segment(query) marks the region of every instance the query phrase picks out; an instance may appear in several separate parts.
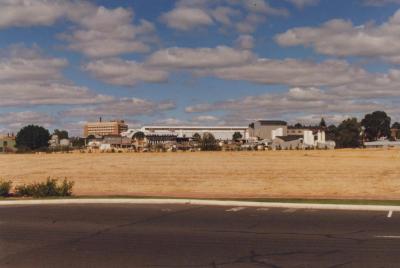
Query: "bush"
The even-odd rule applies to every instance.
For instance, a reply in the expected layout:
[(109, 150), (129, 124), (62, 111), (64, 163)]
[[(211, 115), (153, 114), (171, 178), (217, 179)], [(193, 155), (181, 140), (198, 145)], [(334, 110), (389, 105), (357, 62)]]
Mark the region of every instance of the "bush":
[(9, 196), (11, 188), (12, 188), (12, 182), (10, 181), (4, 181), (0, 180), (0, 195), (1, 197), (5, 197)]
[(18, 196), (46, 197), (57, 196), (72, 196), (72, 189), (74, 182), (64, 179), (62, 183), (58, 186), (58, 180), (48, 178), (46, 182), (36, 183), (25, 185), (17, 186), (15, 189), (15, 194)]

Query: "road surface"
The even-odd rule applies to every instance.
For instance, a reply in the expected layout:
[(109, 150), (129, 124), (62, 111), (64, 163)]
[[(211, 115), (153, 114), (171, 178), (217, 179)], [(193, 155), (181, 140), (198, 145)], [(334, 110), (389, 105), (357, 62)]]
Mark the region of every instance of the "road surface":
[(35, 205), (0, 207), (0, 267), (252, 267), (400, 267), (400, 213), (314, 210), (297, 209), (225, 207), (182, 205)]

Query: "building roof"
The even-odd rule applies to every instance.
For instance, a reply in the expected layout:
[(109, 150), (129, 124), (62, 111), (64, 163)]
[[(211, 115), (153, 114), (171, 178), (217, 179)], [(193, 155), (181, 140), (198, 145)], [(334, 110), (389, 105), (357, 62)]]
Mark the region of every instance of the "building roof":
[(303, 135), (290, 135), (288, 136), (279, 136), (275, 137), (278, 138), (286, 142), (291, 141), (298, 140), (303, 138)]
[(279, 120), (258, 120), (258, 122), (262, 125), (279, 125), (286, 126), (287, 124), (287, 122)]

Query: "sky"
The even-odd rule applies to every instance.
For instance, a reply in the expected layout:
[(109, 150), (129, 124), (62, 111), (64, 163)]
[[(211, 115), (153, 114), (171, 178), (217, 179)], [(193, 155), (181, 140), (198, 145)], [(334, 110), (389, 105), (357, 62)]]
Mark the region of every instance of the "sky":
[(364, 114), (384, 109), (393, 121), (400, 121), (400, 0), (183, 0), (179, 1), (151, 0), (86, 1), (74, 0), (0, 0), (0, 133), (16, 132), (26, 124), (38, 124), (50, 129), (65, 129), (74, 135), (82, 135), (84, 123), (101, 117), (105, 120), (124, 119), (132, 128), (144, 125), (226, 125), (245, 126), (257, 119), (279, 119), (292, 123), (315, 124), (323, 117), (330, 124), (337, 124), (349, 117), (363, 118)]

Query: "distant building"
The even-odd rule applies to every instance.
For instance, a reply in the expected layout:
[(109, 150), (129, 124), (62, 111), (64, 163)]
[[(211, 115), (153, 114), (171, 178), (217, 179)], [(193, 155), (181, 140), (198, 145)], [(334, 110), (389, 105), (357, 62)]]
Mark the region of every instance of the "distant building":
[(176, 136), (178, 138), (190, 138), (196, 133), (202, 136), (205, 133), (211, 133), (218, 140), (231, 140), (234, 133), (237, 132), (241, 133), (241, 134), (244, 139), (248, 138), (248, 128), (239, 126), (144, 126), (139, 129), (131, 129), (122, 135), (133, 137), (132, 136), (137, 132), (143, 132), (147, 138), (154, 140), (159, 139), (155, 136), (160, 136), (161, 141), (165, 139), (167, 140), (176, 139), (172, 136)]
[(100, 118), (99, 122), (89, 122), (85, 124), (84, 129), (84, 137), (88, 137), (89, 135), (100, 136), (115, 135), (119, 135), (123, 132), (125, 132), (128, 130), (128, 126), (123, 120), (107, 121), (103, 122)]
[(13, 134), (11, 134), (6, 135), (0, 135), (0, 152), (13, 152), (17, 149), (15, 149), (16, 143), (16, 139), (14, 135)]
[(396, 128), (391, 128), (391, 138), (394, 140), (398, 140), (398, 138), (400, 135), (399, 136), (400, 132), (400, 129)]
[(377, 140), (379, 141), (365, 142), (364, 145), (367, 148), (400, 148), (400, 141), (396, 141), (382, 140)]
[(272, 140), (278, 136), (287, 136), (288, 134), (287, 122), (278, 120), (260, 120), (250, 124), (248, 130), (250, 137), (254, 137), (255, 138)]

